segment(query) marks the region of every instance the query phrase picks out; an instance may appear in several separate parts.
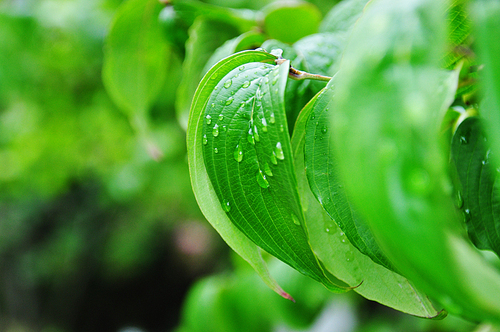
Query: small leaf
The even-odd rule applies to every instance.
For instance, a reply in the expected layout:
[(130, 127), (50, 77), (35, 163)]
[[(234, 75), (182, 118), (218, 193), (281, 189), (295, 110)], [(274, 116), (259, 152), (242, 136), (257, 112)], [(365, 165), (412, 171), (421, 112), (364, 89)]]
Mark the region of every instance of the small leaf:
[(103, 80), (105, 87), (116, 104), (126, 113), (130, 116), (142, 116), (147, 111), (162, 87), (166, 76), (167, 61), (169, 49), (164, 39), (158, 17), (160, 11), (162, 7), (158, 1), (152, 0), (128, 0), (121, 5), (114, 18), (104, 49)]
[(307, 178), (311, 189), (315, 196), (332, 220), (330, 224), (336, 223), (352, 244), (362, 253), (370, 257), (374, 262), (394, 271), (395, 269), (380, 249), (370, 229), (366, 223), (352, 208), (338, 173), (338, 166), (333, 150), (332, 139), (333, 135), (330, 123), (330, 113), (327, 106), (334, 93), (332, 80), (319, 96), (312, 107), (305, 127), (305, 133), (304, 153)]
[(491, 151), (488, 147), (480, 119), (476, 117), (470, 117), (461, 122), (453, 137), (451, 150), (453, 159), (461, 185), (460, 194), (463, 206), (460, 206), (463, 210), (469, 236), (474, 244), (481, 249), (488, 249), (500, 254), (500, 209), (499, 174), (491, 162)]
[[(289, 60), (280, 65), (258, 62), (251, 62), (235, 67), (225, 75), (215, 72), (218, 81), (205, 106), (203, 133), (203, 155), (208, 175), (221, 204), (231, 221), (250, 239), (265, 250), (304, 274), (322, 283), (332, 291), (343, 292), (349, 290), (332, 283), (309, 246), (306, 233), (303, 227), (303, 215), (299, 200), (284, 106), (284, 93), (289, 71)], [(230, 57), (221, 62), (227, 62)]]
[(237, 54), (219, 63), (209, 70), (200, 83), (193, 99), (187, 131), (187, 146), (189, 166), (192, 187), (201, 210), (207, 219), (219, 233), (226, 243), (252, 266), (267, 285), (277, 293), (285, 298), (292, 299), (276, 282), (271, 276), (261, 256), (260, 248), (247, 238), (231, 221), (227, 216), (225, 211), (215, 192), (206, 170), (202, 150), (204, 142), (202, 131), (204, 120), (204, 109), (211, 92), (218, 82), (217, 78), (226, 74), (236, 66), (252, 61), (274, 61), (274, 57), (268, 54), (260, 52), (247, 52)]
[[(436, 310), (425, 294), (418, 290), (406, 279), (400, 275), (387, 269), (381, 265), (375, 263), (368, 257), (356, 249), (351, 243), (347, 237), (320, 205), (309, 188), (308, 180), (304, 171), (297, 171), (298, 185), (305, 217), (310, 242), (313, 249), (328, 270), (336, 277), (352, 286), (361, 285), (353, 289), (366, 298), (412, 315), (429, 318), (443, 318), (446, 312)], [(326, 89), (309, 102), (298, 117), (292, 140), (292, 145), (296, 170), (305, 170), (304, 154), (307, 138), (306, 123), (310, 121), (312, 112), (330, 99)]]
[(460, 1), (453, 1), (447, 11), (448, 46), (448, 51), (445, 55), (443, 61), (443, 68), (452, 69), (457, 63), (457, 62), (471, 52), (466, 50), (470, 46), (470, 41), (467, 41), (471, 31), (471, 23), (466, 11), (465, 5)]
[(310, 3), (297, 1), (273, 3), (265, 9), (264, 26), (265, 31), (272, 39), (276, 39), (286, 43), (291, 44), (306, 36), (317, 32), (321, 19), (321, 13), (317, 7)]

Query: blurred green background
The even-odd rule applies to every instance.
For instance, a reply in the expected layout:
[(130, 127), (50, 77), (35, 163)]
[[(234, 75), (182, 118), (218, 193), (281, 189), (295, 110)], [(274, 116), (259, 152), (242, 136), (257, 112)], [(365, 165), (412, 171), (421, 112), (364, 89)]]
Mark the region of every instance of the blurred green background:
[[(176, 91), (182, 76), (183, 47), (173, 49), (168, 61), (168, 77), (148, 115), (150, 142), (144, 143), (125, 114), (112, 101), (102, 84), (103, 45), (114, 13), (122, 0), (3, 0), (0, 4), (0, 331), (233, 331), (399, 331), (411, 326), (410, 330), (470, 330), (471, 325), (453, 318), (438, 323), (412, 318), (361, 299), (354, 294), (334, 296), (314, 282), (273, 260), (271, 267), (278, 280), (297, 300), (296, 304), (282, 299), (265, 287), (248, 265), (233, 255), (200, 213), (191, 190), (186, 157), (185, 134), (176, 117), (175, 105)], [(240, 8), (260, 9), (272, 0), (213, 0), (209, 3)], [(335, 1), (311, 0), (324, 15), (334, 5)]]

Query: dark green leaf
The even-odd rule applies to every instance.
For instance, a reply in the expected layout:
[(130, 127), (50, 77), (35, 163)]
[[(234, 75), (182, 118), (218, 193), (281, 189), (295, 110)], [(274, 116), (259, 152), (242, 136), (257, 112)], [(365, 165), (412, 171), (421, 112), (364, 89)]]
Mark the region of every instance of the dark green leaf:
[(208, 176), (203, 157), (203, 139), (202, 132), (204, 120), (204, 111), (211, 93), (222, 76), (230, 72), (233, 68), (251, 61), (265, 61), (272, 62), (275, 58), (268, 53), (250, 51), (236, 54), (220, 62), (210, 69), (201, 81), (193, 99), (187, 131), (188, 160), (192, 186), (200, 208), (207, 219), (219, 233), (226, 243), (252, 266), (267, 285), (277, 293), (286, 298), (291, 299), (290, 295), (284, 292), (271, 276), (261, 256), (260, 248), (247, 238), (230, 220), (221, 205)]
[(205, 106), (205, 119), (203, 127), (203, 155), (207, 171), (222, 208), (226, 211), (229, 218), (248, 238), (267, 251), (304, 274), (322, 283), (332, 291), (343, 292), (347, 290), (334, 284), (326, 274), (310, 247), (304, 227), (303, 215), (299, 200), (284, 106), (284, 93), (289, 71), (289, 61), (280, 65), (258, 62), (251, 62), (235, 67), (227, 74), (217, 76), (218, 82)]
[(498, 173), (490, 162), (490, 154), (480, 119), (476, 117), (470, 117), (461, 122), (454, 135), (452, 142), (452, 156), (461, 185), (460, 195), (469, 237), (479, 249), (488, 249), (500, 254), (500, 203)]
[(321, 206), (309, 188), (308, 180), (306, 176), (304, 160), (304, 149), (306, 142), (306, 124), (311, 117), (312, 111), (331, 97), (326, 89), (315, 97), (305, 107), (298, 118), (292, 139), (292, 146), (299, 190), (311, 246), (325, 266), (334, 276), (352, 286), (361, 285), (353, 289), (366, 298), (383, 304), (398, 310), (417, 316), (431, 318), (442, 318), (446, 312), (436, 310), (425, 294), (418, 290), (406, 279), (400, 275), (385, 268), (381, 265), (375, 263), (367, 256), (363, 254), (352, 245), (350, 241)]
[[(306, 172), (310, 188), (330, 217), (338, 226), (356, 248), (375, 262), (394, 271), (394, 268), (377, 244), (369, 227), (352, 208), (338, 173), (338, 166), (333, 149), (332, 140), (333, 135), (330, 123), (330, 111), (327, 106), (334, 93), (333, 89), (328, 88), (324, 90), (312, 108), (305, 129), (306, 130), (304, 149)], [(333, 80), (329, 85), (333, 87)]]
[(160, 11), (162, 7), (158, 1), (152, 0), (128, 0), (122, 4), (114, 18), (106, 43), (104, 51), (103, 78), (104, 84), (108, 92), (118, 106), (130, 116), (142, 116), (147, 111), (159, 92), (166, 77), (166, 72), (169, 50), (163, 36), (158, 17)]

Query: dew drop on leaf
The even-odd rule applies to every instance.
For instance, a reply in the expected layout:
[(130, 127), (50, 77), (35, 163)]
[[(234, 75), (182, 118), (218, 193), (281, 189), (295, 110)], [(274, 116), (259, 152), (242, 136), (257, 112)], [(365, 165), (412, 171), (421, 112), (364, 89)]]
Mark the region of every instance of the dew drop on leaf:
[(272, 81), (272, 85), (275, 85), (276, 84), (278, 80), (278, 76), (274, 77)]
[(219, 152), (217, 147), (214, 148), (214, 153), (218, 154), (217, 153)]
[(226, 106), (228, 106), (233, 102), (234, 98), (232, 97), (230, 97), (226, 100), (225, 105)]
[(275, 117), (274, 113), (271, 113), (270, 116), (270, 123), (273, 124), (275, 123)]
[(224, 200), (224, 201), (222, 205), (223, 210), (226, 212), (230, 212), (231, 208), (230, 203), (228, 200)]
[(271, 162), (275, 165), (277, 165), (278, 164), (276, 156), (276, 153), (273, 151), (271, 155)]
[(243, 152), (242, 147), (238, 144), (235, 149), (234, 154), (234, 158), (237, 162), (241, 162), (243, 159)]
[(243, 71), (245, 68), (245, 66), (240, 66), (239, 69), (241, 71)]
[(323, 134), (326, 134), (328, 129), (327, 130), (327, 126), (324, 126), (321, 131)]
[(280, 132), (284, 132), (284, 126), (282, 123), (280, 126)]
[(264, 165), (264, 170), (265, 174), (269, 176), (273, 176), (272, 170), (271, 169), (268, 163), (266, 162)]
[(269, 187), (269, 182), (268, 182), (266, 177), (264, 173), (259, 168), (259, 170), (256, 175), (257, 182), (261, 188), (265, 189)]
[(263, 132), (267, 132), (268, 131), (267, 122), (265, 118), (263, 117), (261, 121), (262, 123), (263, 128), (262, 126), (262, 128)]
[(229, 88), (232, 84), (232, 80), (230, 79), (228, 79), (224, 84), (224, 88)]
[(206, 115), (206, 122), (208, 125), (211, 124), (212, 120), (210, 115)]
[(255, 140), (256, 142), (260, 142), (260, 137), (258, 131), (257, 126), (254, 126), (253, 128)]
[(295, 224), (299, 226), (300, 226), (300, 222), (298, 217), (292, 212), (291, 215), (292, 219), (294, 223)]
[(278, 142), (274, 150), (275, 154), (277, 159), (282, 160), (286, 159), (285, 158), (282, 147), (280, 142)]
[(242, 88), (248, 88), (250, 85), (250, 81), (245, 81), (242, 86)]
[(205, 133), (203, 136), (203, 141), (202, 139), (203, 145), (207, 145), (208, 143), (207, 135)]
[(250, 144), (255, 145), (255, 141), (252, 128), (249, 128), (248, 135), (247, 134), (247, 139)]
[(352, 262), (354, 259), (354, 252), (352, 250), (348, 250), (345, 254), (346, 261), (348, 262)]
[(463, 197), (460, 191), (457, 191), (455, 199), (455, 203), (457, 207), (458, 209), (459, 207), (459, 209), (463, 207), (464, 203)]
[(223, 121), (224, 117), (223, 114), (219, 114), (218, 119), (219, 121)]
[(218, 124), (215, 124), (213, 128), (212, 133), (214, 137), (218, 137), (219, 135), (219, 128)]
[(468, 144), (468, 140), (465, 136), (461, 136), (460, 139), (460, 144), (464, 144), (462, 145)]

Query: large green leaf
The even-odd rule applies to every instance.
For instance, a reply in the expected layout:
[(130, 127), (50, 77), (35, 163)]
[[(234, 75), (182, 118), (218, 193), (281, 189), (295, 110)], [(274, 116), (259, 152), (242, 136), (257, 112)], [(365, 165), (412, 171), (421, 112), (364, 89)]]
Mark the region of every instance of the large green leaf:
[(464, 238), (453, 207), (447, 171), (448, 165), (437, 136), (442, 116), (455, 96), (456, 82), (444, 79), (439, 67), (445, 45), (444, 2), (432, 0), (413, 0), (402, 2), (381, 0), (371, 2), (353, 29), (336, 78), (335, 95), (329, 107), (334, 115), (332, 119), (335, 150), (339, 155), (339, 168), (349, 196), (356, 209), (370, 225), (377, 240), (397, 270), (438, 301), (449, 311), (476, 320), (500, 321), (500, 276)]
[[(392, 265), (379, 247), (367, 223), (352, 209), (339, 175), (337, 161), (333, 150), (332, 135), (329, 110), (327, 106), (334, 93), (333, 88), (326, 88), (311, 108), (310, 115), (307, 119), (304, 149), (306, 172), (309, 185), (316, 198), (326, 211), (332, 220), (329, 224), (336, 223), (349, 240), (359, 251), (368, 256), (375, 262), (389, 269), (394, 270)], [(333, 87), (334, 79), (328, 85)]]
[(488, 249), (500, 254), (500, 203), (498, 173), (490, 162), (490, 154), (480, 119), (476, 117), (470, 117), (461, 122), (453, 137), (451, 150), (453, 159), (461, 185), (460, 192), (467, 229), (472, 242), (480, 249)]
[[(341, 292), (348, 290), (334, 284), (327, 275), (309, 246), (304, 226), (304, 221), (298, 195), (284, 105), (284, 93), (289, 71), (289, 60), (279, 65), (260, 62), (250, 62), (233, 68), (229, 73), (216, 73), (218, 82), (205, 105), (203, 132), (203, 155), (207, 171), (222, 208), (226, 211), (228, 217), (248, 238), (267, 251), (304, 274), (322, 283), (332, 291)], [(265, 52), (249, 51), (242, 54), (266, 54)], [(221, 62), (230, 61), (231, 57)]]
[[(299, 189), (311, 246), (325, 266), (333, 275), (352, 286), (361, 285), (354, 290), (366, 298), (413, 315), (430, 318), (442, 318), (446, 315), (445, 311), (438, 312), (429, 300), (427, 296), (413, 286), (408, 280), (376, 263), (356, 249), (351, 243), (344, 232), (340, 229), (321, 206), (309, 188), (309, 184), (305, 172), (306, 166), (304, 160), (308, 158), (303, 154), (307, 149), (308, 136), (307, 123), (313, 121), (312, 115), (325, 106), (331, 98), (331, 89), (325, 89), (306, 105), (298, 118), (292, 139), (292, 144)], [(318, 124), (321, 129), (317, 136), (317, 140), (326, 141), (323, 124)], [(348, 210), (350, 208), (342, 198), (335, 196), (337, 204)], [(307, 167), (307, 172), (311, 171)], [(342, 191), (341, 187), (337, 188)]]
[(175, 106), (178, 120), (182, 127), (186, 129), (192, 99), (198, 84), (206, 71), (204, 70), (207, 62), (210, 58), (215, 50), (223, 44), (227, 40), (236, 36), (237, 30), (232, 26), (222, 22), (209, 19), (203, 16), (198, 16), (189, 30), (189, 38), (186, 44), (186, 56), (183, 63), (183, 73), (181, 81), (177, 89)]
[(221, 205), (208, 176), (203, 157), (203, 136), (202, 132), (204, 120), (204, 110), (210, 95), (221, 77), (230, 72), (233, 68), (251, 61), (274, 61), (274, 57), (268, 54), (260, 52), (248, 52), (235, 55), (217, 64), (209, 70), (200, 83), (193, 99), (187, 131), (187, 146), (189, 166), (192, 187), (201, 210), (209, 222), (219, 233), (226, 243), (252, 266), (268, 286), (283, 297), (291, 299), (291, 296), (284, 292), (271, 276), (261, 256), (260, 248), (247, 238), (230, 220)]
[(162, 7), (158, 1), (152, 0), (128, 0), (121, 5), (114, 17), (104, 49), (103, 82), (108, 92), (116, 104), (125, 112), (131, 116), (143, 117), (145, 113), (158, 94), (165, 80), (169, 49), (164, 39), (158, 17), (160, 11)]
[(493, 162), (497, 167), (500, 166), (500, 66), (500, 43), (497, 41), (500, 40), (500, 4), (498, 1), (474, 1), (471, 10), (471, 16), (473, 16), (474, 34), (476, 38), (477, 50), (479, 62), (484, 65), (481, 75), (483, 80), (482, 86), (485, 96), (484, 104), (481, 109), (481, 114), (486, 120), (485, 125), (491, 144), (491, 149), (495, 152)]

